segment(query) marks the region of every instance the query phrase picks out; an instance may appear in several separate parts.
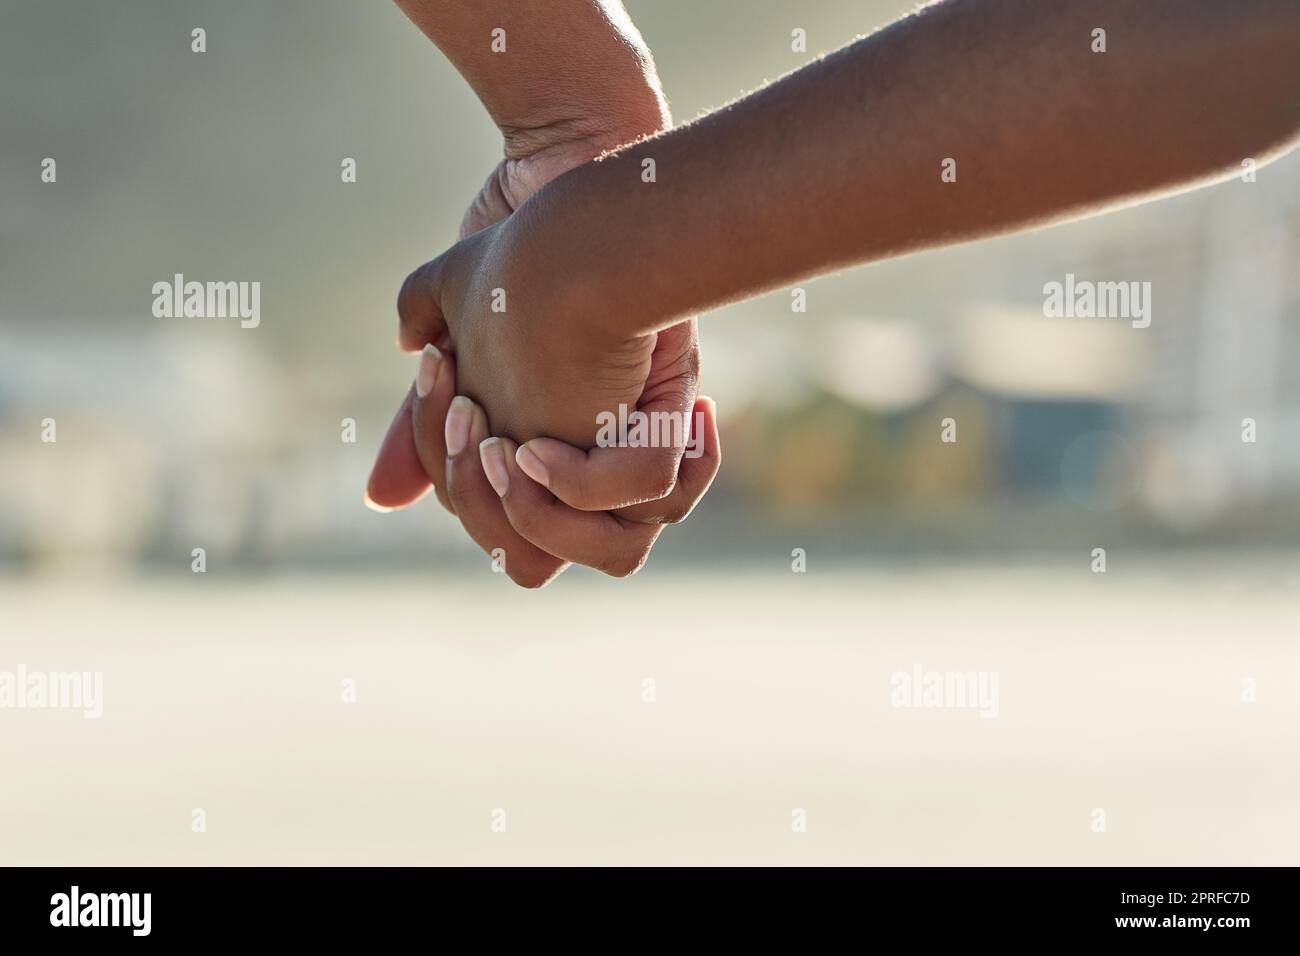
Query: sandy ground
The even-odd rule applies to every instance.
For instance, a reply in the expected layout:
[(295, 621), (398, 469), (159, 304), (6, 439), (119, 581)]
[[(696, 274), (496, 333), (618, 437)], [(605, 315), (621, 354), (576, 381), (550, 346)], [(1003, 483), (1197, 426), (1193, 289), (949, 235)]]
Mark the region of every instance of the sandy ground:
[[(491, 864), (498, 863), (973, 864), (1297, 864), (1300, 855), (1300, 562), (1221, 560), (1188, 565), (1165, 562), (1101, 574), (1064, 566), (765, 572), (646, 573), (625, 583), (573, 575), (540, 594), (515, 591), (499, 576), (320, 577), (233, 581), (188, 575), (174, 580), (0, 579), (0, 669), (103, 671), (104, 717), (95, 721), (70, 710), (0, 709), (0, 862), (11, 864)], [(891, 707), (891, 674), (922, 669), (998, 673), (998, 713)], [(192, 831), (193, 809), (205, 811), (207, 832)], [(355, 681), (356, 703), (343, 702), (343, 681)], [(1242, 701), (1244, 680), (1255, 681), (1256, 702)], [(791, 825), (802, 809), (806, 833)]]

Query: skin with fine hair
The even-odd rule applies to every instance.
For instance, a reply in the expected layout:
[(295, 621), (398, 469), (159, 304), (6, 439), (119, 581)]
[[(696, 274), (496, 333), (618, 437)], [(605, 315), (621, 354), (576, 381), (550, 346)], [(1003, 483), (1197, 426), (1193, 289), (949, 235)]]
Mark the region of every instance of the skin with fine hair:
[[(583, 511), (623, 500), (615, 481), (635, 475), (653, 492), (672, 492), (671, 476), (661, 467), (599, 471), (611, 451), (629, 455), (650, 449), (590, 449), (598, 414), (694, 377), (685, 336), (658, 362), (667, 335), (701, 311), (835, 269), (1075, 218), (1185, 190), (1234, 175), (1247, 156), (1262, 164), (1294, 146), (1300, 131), (1300, 6), (1289, 0), (943, 0), (685, 126), (633, 142), (551, 180), (504, 219), (466, 238), (410, 275), (399, 304), (402, 343), (411, 349), (442, 337), (456, 346), (459, 391), (482, 405), (487, 433), (522, 442), (516, 463), (530, 465), (557, 500)], [(497, 322), (484, 304), (494, 288), (510, 290), (512, 320)], [(940, 179), (941, 162), (952, 157), (959, 167), (955, 183)], [(1108, 51), (1091, 48), (1096, 24), (1106, 24)]]

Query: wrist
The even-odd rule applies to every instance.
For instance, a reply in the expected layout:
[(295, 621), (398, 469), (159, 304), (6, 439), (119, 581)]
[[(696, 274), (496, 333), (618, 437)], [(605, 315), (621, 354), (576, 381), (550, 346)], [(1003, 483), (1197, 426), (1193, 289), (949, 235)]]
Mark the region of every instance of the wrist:
[(503, 140), (505, 159), (521, 161), (555, 151), (586, 152), (585, 161), (611, 149), (671, 127), (671, 115), (656, 82), (641, 77), (637, 82), (613, 90), (601, 88), (599, 96), (591, 99), (566, 99), (548, 104), (545, 110), (507, 121), (497, 121)]
[(556, 108), (544, 122), (523, 122), (513, 125), (501, 124), (505, 157), (499, 165), (491, 185), (500, 192), (506, 212), (514, 211), (528, 198), (554, 179), (616, 148), (671, 127), (671, 115), (656, 84), (642, 83), (638, 88), (590, 105), (574, 103), (566, 108)]

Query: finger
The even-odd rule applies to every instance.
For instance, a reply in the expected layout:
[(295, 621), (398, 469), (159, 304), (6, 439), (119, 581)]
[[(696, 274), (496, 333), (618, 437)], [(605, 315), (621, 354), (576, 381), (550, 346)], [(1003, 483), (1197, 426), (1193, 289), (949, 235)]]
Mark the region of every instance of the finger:
[(412, 435), (412, 404), (416, 392), (413, 387), (408, 393), (381, 444), (369, 477), (363, 501), (375, 511), (390, 511), (406, 507), (423, 497), (433, 486), (418, 457)]
[[(443, 507), (452, 510), (445, 492), (445, 465), (442, 453), (441, 422), (454, 391), (455, 377), (454, 361), (430, 345), (421, 355), (415, 380), (381, 445), (367, 485), (364, 502), (374, 510), (391, 511), (406, 507), (419, 500), (432, 488)], [(415, 434), (423, 410), (425, 420), (434, 415), (438, 421), (436, 451), (422, 455)], [(427, 393), (423, 399), (419, 394), (422, 389)]]
[(652, 446), (604, 446), (585, 451), (553, 438), (534, 438), (519, 447), (516, 459), (525, 474), (571, 507), (586, 511), (612, 510), (661, 499), (671, 493), (677, 480), (678, 467), (684, 451), (687, 416), (679, 412), (668, 412), (669, 430), (678, 430), (678, 437), (669, 436), (665, 443)]
[(412, 403), (411, 436), (418, 460), (427, 476), (432, 480), (441, 503), (450, 511), (455, 512), (446, 491), (446, 456), (444, 424), (449, 407), (455, 394), (456, 368), (454, 356), (440, 352), (434, 345), (426, 345), (422, 352), (414, 388), (415, 395)]
[(686, 410), (692, 406), (698, 387), (700, 362), (697, 324), (693, 318), (679, 323), (657, 333), (646, 385), (637, 405), (664, 399), (675, 399), (678, 404), (670, 406)]
[(507, 196), (504, 184), (506, 173), (505, 161), (501, 161), (492, 171), (465, 214), (460, 225), (459, 236), (463, 239), (505, 218), (513, 212), (514, 206)]
[(686, 321), (658, 333), (645, 389), (635, 412), (606, 412), (598, 421), (597, 447), (586, 451), (548, 437), (525, 442), (516, 459), (525, 472), (570, 506), (582, 510), (613, 510), (661, 499), (671, 493), (678, 478), (679, 464), (687, 443), (698, 383), (699, 357), (695, 321)]
[(547, 583), (567, 567), (567, 562), (533, 545), (513, 529), (497, 496), (484, 473), (477, 448), (487, 437), (487, 420), (482, 410), (465, 396), (455, 396), (447, 413), (445, 435), (447, 490), (452, 506), (469, 535), (496, 561), (504, 561), (505, 572), (517, 583), (525, 587), (539, 587)]
[(642, 566), (663, 526), (625, 520), (604, 511), (582, 511), (570, 507), (530, 479), (519, 467), (515, 457), (517, 446), (508, 438), (489, 438), (479, 446), (483, 472), (498, 495), (513, 529), (537, 547), (566, 560), (592, 567), (615, 576), (628, 576)]
[(440, 285), (437, 278), (442, 257), (421, 265), (405, 279), (399, 292), (397, 306), (399, 317), (398, 346), (405, 351), (412, 352), (418, 351), (429, 343), (445, 348), (448, 332), (440, 302)]
[(618, 511), (616, 515), (627, 520), (654, 523), (676, 523), (685, 519), (708, 490), (717, 474), (721, 463), (720, 436), (717, 422), (716, 403), (710, 398), (701, 395), (695, 402), (692, 418), (691, 437), (680, 463), (677, 481), (671, 493), (661, 500), (639, 504)]

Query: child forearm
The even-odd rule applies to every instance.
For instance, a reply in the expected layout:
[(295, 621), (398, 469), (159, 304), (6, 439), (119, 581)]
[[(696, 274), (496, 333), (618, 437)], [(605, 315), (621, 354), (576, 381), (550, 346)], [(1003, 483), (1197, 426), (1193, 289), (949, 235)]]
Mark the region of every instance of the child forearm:
[[(1294, 143), (1300, 122), (1300, 5), (1291, 0), (946, 0), (827, 57), (713, 114), (577, 170), (547, 186), (517, 213), (512, 249), (550, 276), (582, 276), (569, 292), (573, 314), (600, 314), (601, 332), (630, 336), (662, 328), (676, 318), (835, 268), (1076, 216), (1228, 175), (1248, 156), (1262, 163)], [(1095, 28), (1106, 30), (1106, 52), (1093, 52)], [(950, 158), (955, 182), (941, 176)]]

